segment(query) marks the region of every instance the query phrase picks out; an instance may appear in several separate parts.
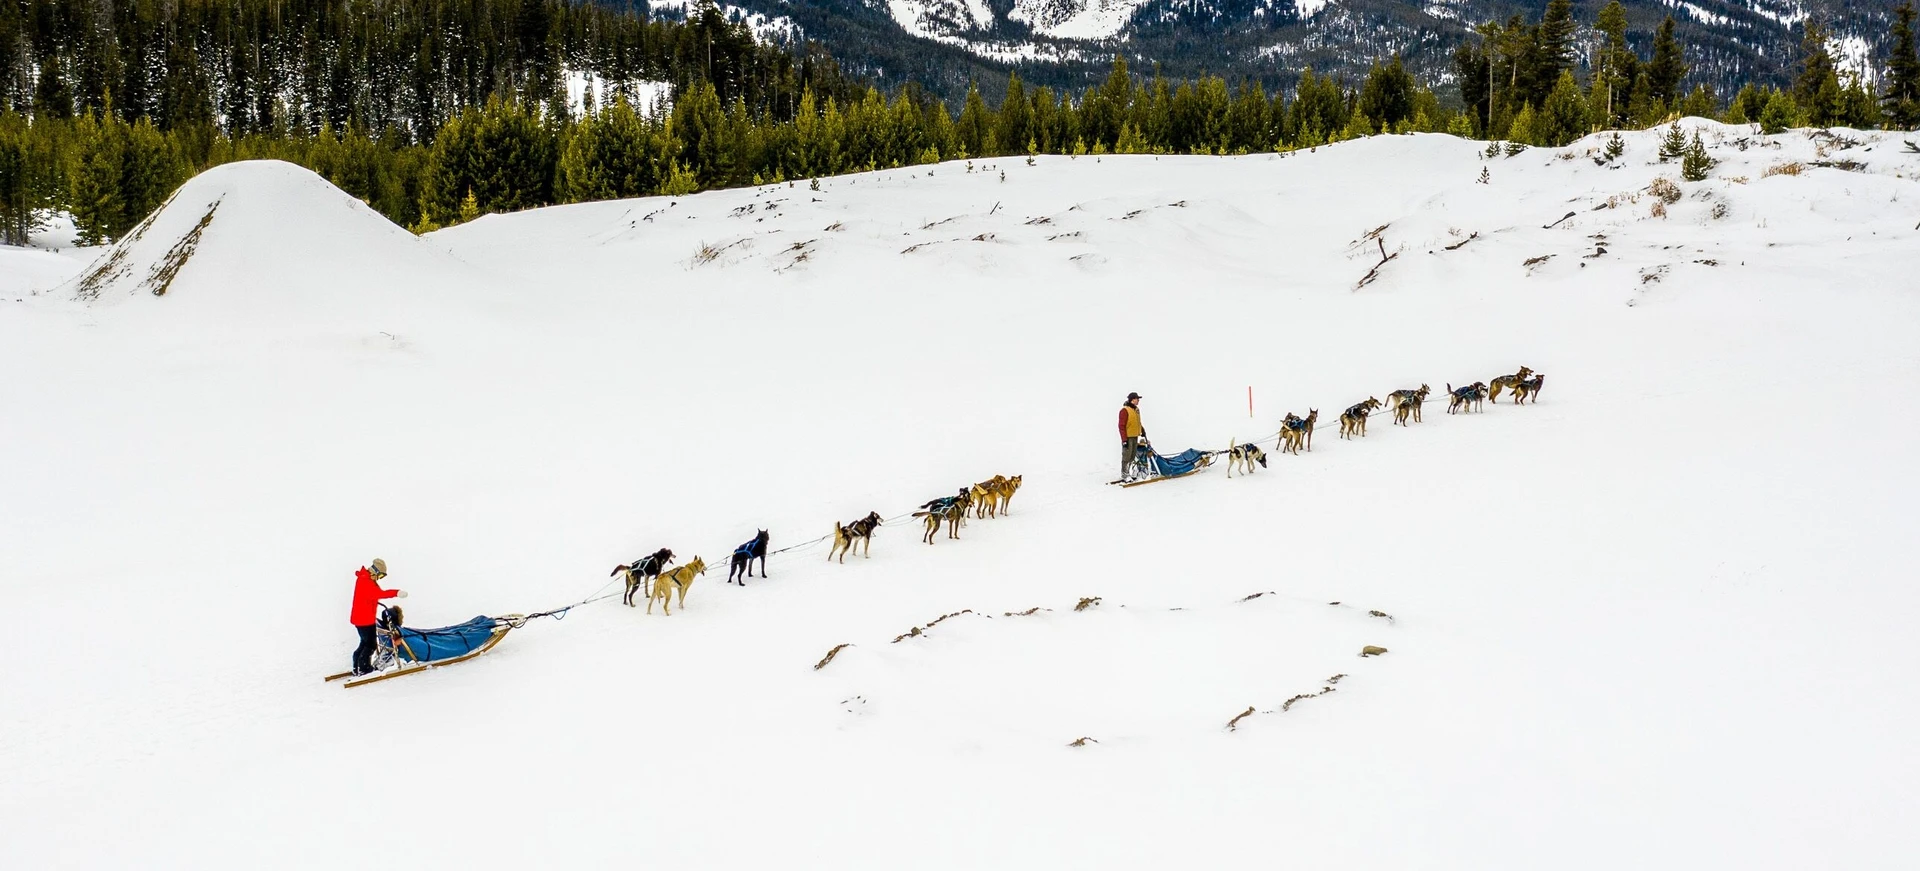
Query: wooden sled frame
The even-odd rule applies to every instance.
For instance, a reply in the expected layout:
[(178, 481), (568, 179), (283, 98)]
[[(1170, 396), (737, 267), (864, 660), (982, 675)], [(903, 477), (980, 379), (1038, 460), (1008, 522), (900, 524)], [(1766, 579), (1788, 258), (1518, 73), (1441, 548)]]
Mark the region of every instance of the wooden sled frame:
[[(441, 660), (404, 664), (393, 670), (346, 680), (343, 686), (351, 688), (433, 669), (461, 662), (476, 657), (489, 651), (514, 628), (512, 622), (521, 615), (509, 615), (499, 619), (491, 636), (483, 645), (467, 653)], [(325, 683), (354, 677), (350, 671), (326, 676)]]

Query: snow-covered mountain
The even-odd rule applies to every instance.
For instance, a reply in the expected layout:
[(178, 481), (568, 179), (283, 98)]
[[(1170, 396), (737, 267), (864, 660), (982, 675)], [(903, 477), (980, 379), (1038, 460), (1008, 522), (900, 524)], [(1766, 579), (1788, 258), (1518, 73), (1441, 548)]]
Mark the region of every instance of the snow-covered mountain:
[[(1431, 82), (1450, 79), (1449, 52), (1476, 24), (1517, 14), (1537, 20), (1543, 4), (1493, 0), (882, 0), (831, 0), (801, 5), (781, 0), (737, 0), (736, 10), (793, 21), (796, 31), (827, 46), (847, 66), (885, 81), (918, 80), (954, 96), (975, 79), (991, 93), (1012, 64), (1031, 82), (1079, 86), (1097, 79), (1116, 52), (1182, 77), (1212, 72), (1236, 81), (1249, 76), (1274, 85), (1291, 85), (1303, 66), (1354, 76), (1376, 59), (1398, 52)], [(1627, 0), (1631, 41), (1645, 55), (1659, 20), (1671, 13), (1690, 52), (1693, 81), (1713, 85), (1725, 95), (1745, 81), (1785, 82), (1798, 55), (1802, 23), (1812, 14), (1831, 21), (1838, 55), (1863, 72), (1878, 66), (1895, 0)], [(1579, 4), (1578, 19), (1589, 24), (1600, 3)]]
[[(1903, 868), (1918, 851), (1920, 651), (1909, 639), (1920, 596), (1904, 546), (1917, 520), (1920, 155), (1886, 132), (1753, 130), (1690, 120), (1719, 164), (1696, 183), (1657, 158), (1659, 131), (1632, 133), (1610, 163), (1600, 138), (1488, 159), (1481, 144), (1439, 135), (1384, 136), (1282, 155), (966, 161), (679, 197), (589, 203), (491, 216), (415, 239), (308, 171), (277, 162), (231, 163), (190, 180), (140, 232), (106, 251), (0, 251), (0, 599), (0, 868), (328, 868), (456, 862), (474, 868), (1336, 868), (1340, 869)], [(348, 664), (353, 571), (384, 557), (415, 627), (580, 606), (528, 622), (478, 660), (353, 690), (318, 679)], [(1271, 441), (1283, 413), (1321, 411), (1313, 449), (1228, 479), (1223, 462), (1190, 478), (1119, 490), (1116, 408), (1132, 390), (1162, 451)], [(668, 617), (606, 600), (610, 567), (663, 546), (712, 566)], [(995, 474), (1024, 476), (1009, 513), (923, 544), (914, 506)], [(1449, 415), (1438, 392), (1527, 365), (1547, 376), (1538, 402)], [(1364, 438), (1338, 438), (1340, 410), (1424, 382), (1437, 394), (1411, 427), (1377, 414)], [(871, 510), (888, 519), (866, 555), (828, 563), (823, 535)], [(768, 578), (727, 585), (724, 558), (761, 528), (773, 536)]]

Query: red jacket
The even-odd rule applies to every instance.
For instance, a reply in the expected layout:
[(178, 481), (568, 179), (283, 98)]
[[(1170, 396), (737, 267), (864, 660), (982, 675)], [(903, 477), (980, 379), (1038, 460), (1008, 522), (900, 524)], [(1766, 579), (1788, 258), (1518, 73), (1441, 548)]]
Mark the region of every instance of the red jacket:
[(396, 595), (397, 590), (382, 590), (374, 580), (369, 569), (362, 567), (356, 573), (350, 621), (355, 626), (374, 626), (377, 600), (390, 598)]

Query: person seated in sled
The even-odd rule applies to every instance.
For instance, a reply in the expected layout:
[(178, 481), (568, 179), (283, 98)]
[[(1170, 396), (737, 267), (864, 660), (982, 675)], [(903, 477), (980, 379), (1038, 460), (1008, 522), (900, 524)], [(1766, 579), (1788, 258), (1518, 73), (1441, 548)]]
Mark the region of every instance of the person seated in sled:
[(352, 674), (359, 677), (372, 671), (372, 657), (376, 649), (376, 607), (379, 600), (390, 598), (406, 598), (407, 593), (400, 589), (382, 589), (378, 582), (387, 576), (387, 568), (383, 559), (375, 558), (369, 566), (360, 568), (356, 573), (350, 620), (359, 635), (359, 644), (352, 656)]

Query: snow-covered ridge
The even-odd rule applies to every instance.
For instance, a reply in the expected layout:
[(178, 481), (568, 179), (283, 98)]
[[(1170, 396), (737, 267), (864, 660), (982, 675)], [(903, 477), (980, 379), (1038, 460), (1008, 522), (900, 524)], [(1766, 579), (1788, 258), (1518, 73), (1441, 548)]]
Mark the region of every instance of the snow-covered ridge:
[(1114, 37), (1122, 31), (1135, 13), (1147, 0), (1017, 0), (1008, 18), (1026, 23), (1036, 32), (1055, 38), (1098, 40)]
[[(717, 8), (728, 21), (745, 23), (759, 41), (767, 43), (794, 44), (805, 38), (802, 28), (788, 16), (767, 14), (753, 11), (729, 4), (715, 4)], [(654, 14), (665, 13), (675, 17), (683, 18), (698, 10), (701, 4), (698, 0), (647, 0), (649, 11)]]

